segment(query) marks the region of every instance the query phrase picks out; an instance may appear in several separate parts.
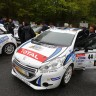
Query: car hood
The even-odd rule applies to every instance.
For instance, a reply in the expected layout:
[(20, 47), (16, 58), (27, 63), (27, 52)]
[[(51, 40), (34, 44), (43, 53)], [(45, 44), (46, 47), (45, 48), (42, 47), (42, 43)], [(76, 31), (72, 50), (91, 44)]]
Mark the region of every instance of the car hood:
[(15, 54), (15, 58), (17, 59), (23, 64), (33, 67), (38, 68), (43, 65), (44, 65), (44, 62), (47, 62), (59, 56), (64, 52), (67, 47), (60, 47), (49, 45), (44, 45), (46, 44), (40, 45), (34, 44), (30, 42), (29, 43), (22, 45), (23, 46), (19, 48)]

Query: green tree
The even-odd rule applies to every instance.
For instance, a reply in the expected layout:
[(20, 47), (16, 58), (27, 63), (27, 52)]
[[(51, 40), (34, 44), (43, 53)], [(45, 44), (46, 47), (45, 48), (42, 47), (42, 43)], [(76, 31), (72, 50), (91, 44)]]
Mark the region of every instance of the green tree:
[(96, 18), (96, 11), (95, 13), (96, 9), (95, 8), (96, 4), (96, 0), (0, 0), (0, 17), (3, 16), (9, 17), (16, 18), (20, 20), (28, 19), (34, 21), (39, 21), (56, 22), (58, 21), (72, 23), (76, 23), (80, 22), (80, 21), (85, 19), (86, 20), (94, 22), (93, 20)]

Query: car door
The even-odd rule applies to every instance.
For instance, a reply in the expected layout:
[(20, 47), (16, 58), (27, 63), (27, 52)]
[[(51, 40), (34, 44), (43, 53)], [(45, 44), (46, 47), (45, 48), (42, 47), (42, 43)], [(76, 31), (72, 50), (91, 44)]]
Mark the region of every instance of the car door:
[(88, 52), (85, 52), (85, 50), (80, 50), (75, 52), (76, 58), (75, 68), (96, 68), (96, 49), (90, 50), (89, 48)]
[(75, 55), (76, 57), (75, 68), (96, 68), (96, 37), (90, 37), (92, 38), (88, 38), (84, 40), (82, 40), (79, 44), (79, 46), (75, 47)]

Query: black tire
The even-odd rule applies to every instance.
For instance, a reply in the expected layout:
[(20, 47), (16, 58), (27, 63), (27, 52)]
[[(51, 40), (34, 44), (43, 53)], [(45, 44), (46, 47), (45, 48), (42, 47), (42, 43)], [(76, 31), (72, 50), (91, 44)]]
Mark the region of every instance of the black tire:
[(15, 50), (16, 46), (12, 43), (8, 43), (5, 45), (4, 46), (2, 50), (4, 54), (9, 55), (13, 54)]
[(72, 76), (73, 72), (73, 67), (70, 65), (66, 70), (62, 78), (61, 85), (62, 86), (66, 86), (69, 82)]

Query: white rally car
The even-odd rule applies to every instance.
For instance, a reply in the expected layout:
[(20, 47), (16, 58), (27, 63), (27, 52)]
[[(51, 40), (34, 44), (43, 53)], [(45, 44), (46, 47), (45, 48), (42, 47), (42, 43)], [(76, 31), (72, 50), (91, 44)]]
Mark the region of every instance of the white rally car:
[(17, 45), (15, 38), (11, 35), (13, 34), (6, 34), (7, 32), (3, 25), (1, 23), (0, 26), (0, 54), (4, 53), (8, 55), (14, 53), (15, 49), (17, 46)]
[[(96, 68), (96, 42), (93, 42), (94, 40), (96, 41), (96, 37), (92, 38), (87, 38), (87, 35), (86, 32), (83, 32), (82, 29), (72, 28), (67, 28), (63, 30), (59, 29), (50, 29), (44, 32), (38, 36), (33, 39), (26, 42), (17, 48), (13, 56), (12, 61), (12, 74), (24, 82), (31, 87), (37, 90), (48, 89), (50, 89), (55, 88), (61, 84), (64, 85), (68, 84), (71, 78), (73, 70), (76, 69), (93, 68), (91, 69)], [(87, 39), (87, 42), (86, 40)]]

